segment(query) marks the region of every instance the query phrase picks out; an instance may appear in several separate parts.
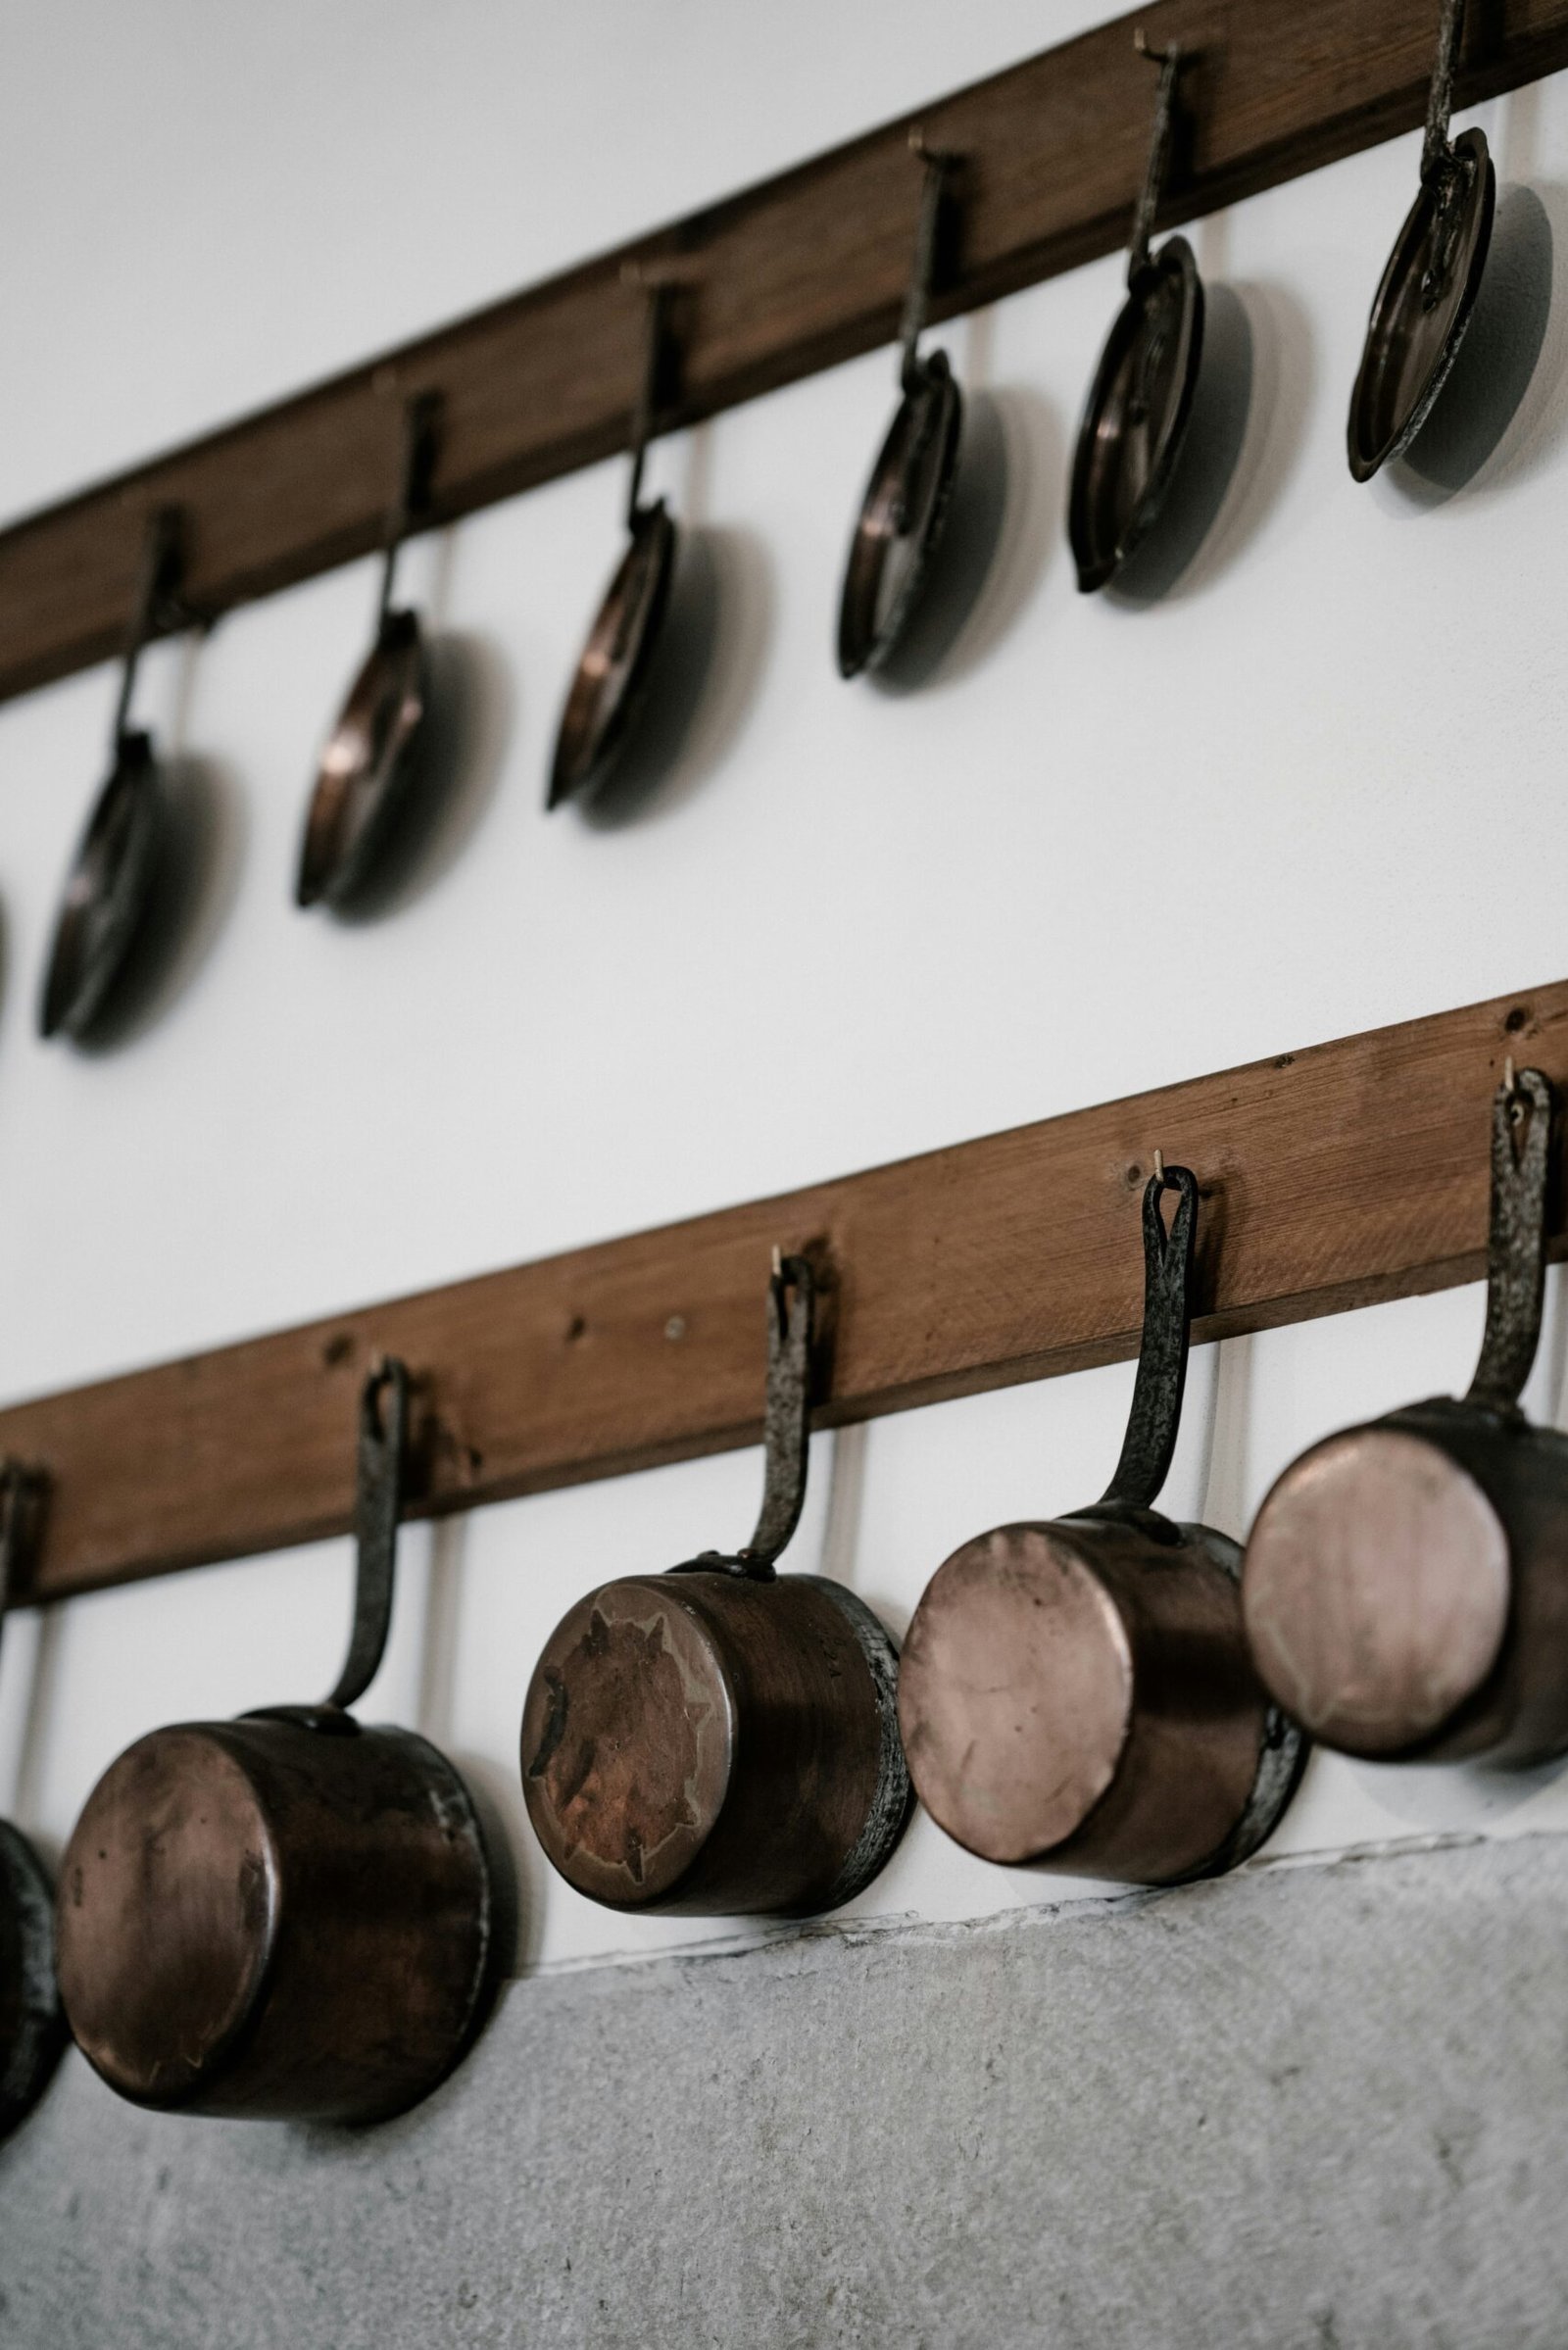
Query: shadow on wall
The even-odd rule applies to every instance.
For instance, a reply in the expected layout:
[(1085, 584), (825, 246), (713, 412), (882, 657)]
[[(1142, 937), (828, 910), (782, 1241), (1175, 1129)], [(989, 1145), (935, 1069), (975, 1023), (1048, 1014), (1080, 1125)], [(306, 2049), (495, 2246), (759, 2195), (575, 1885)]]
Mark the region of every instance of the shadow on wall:
[(1379, 476), (1386, 508), (1396, 513), (1429, 511), (1466, 490), (1495, 490), (1523, 478), (1556, 452), (1568, 417), (1568, 356), (1560, 321), (1553, 335), (1549, 366), (1542, 367), (1554, 309), (1560, 319), (1563, 306), (1554, 300), (1558, 271), (1568, 251), (1568, 190), (1552, 186), (1512, 186), (1499, 199), (1488, 260), (1470, 324), (1446, 383), (1411, 449)]
[(1024, 386), (966, 392), (963, 433), (946, 526), (931, 567), (926, 590), (902, 645), (872, 681), (879, 690), (896, 696), (966, 677), (981, 667), (1015, 625), (1033, 597), (1061, 535), (1060, 479), (1065, 448), (1055, 413), (1040, 395)]
[(679, 808), (710, 778), (732, 751), (760, 690), (769, 655), (775, 600), (771, 556), (756, 531), (737, 526), (688, 525), (681, 532), (668, 612), (636, 727), (606, 786), (579, 812), (591, 826), (608, 830)]
[(433, 635), (427, 646), (427, 695), (424, 732), (397, 828), (372, 876), (339, 917), (352, 923), (374, 922), (406, 908), (437, 885), (467, 848), (493, 803), (514, 719), (512, 664), (499, 643), (478, 633), (449, 631)]
[(1105, 595), (1114, 603), (1138, 609), (1205, 590), (1251, 544), (1288, 484), (1303, 448), (1313, 389), (1313, 359), (1306, 314), (1294, 296), (1280, 285), (1217, 283), (1206, 288), (1204, 340), (1187, 442), (1157, 520)]

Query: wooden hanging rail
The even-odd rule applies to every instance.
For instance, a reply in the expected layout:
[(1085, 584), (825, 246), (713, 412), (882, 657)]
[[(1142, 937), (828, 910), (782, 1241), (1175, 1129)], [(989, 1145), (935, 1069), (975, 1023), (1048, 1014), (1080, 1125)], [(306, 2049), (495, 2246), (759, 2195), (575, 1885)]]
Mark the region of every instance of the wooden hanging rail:
[[(0, 534), (0, 699), (107, 658), (126, 627), (147, 513), (173, 504), (184, 517), (186, 603), (206, 619), (364, 554), (377, 544), (396, 464), (402, 396), (435, 390), (444, 417), (429, 518), (444, 523), (625, 447), (639, 361), (643, 314), (620, 280), (625, 262), (669, 272), (682, 283), (683, 388), (673, 421), (691, 422), (891, 340), (898, 322), (919, 192), (905, 119), (23, 521)], [(1125, 239), (1147, 150), (1153, 86), (1131, 36), (1141, 23), (1155, 46), (1176, 38), (1197, 54), (1182, 90), (1193, 135), (1161, 220), (1193, 219), (1420, 123), (1437, 42), (1439, 0), (1152, 0), (1150, 6), (917, 111), (928, 143), (963, 157), (961, 251), (933, 315), (961, 313), (1112, 250)], [(1466, 106), (1568, 65), (1568, 0), (1498, 0), (1470, 8), (1456, 102)], [(1369, 229), (1364, 285), (1347, 288), (1347, 301), (1369, 300), (1394, 221)]]
[(381, 1350), (402, 1354), (416, 1378), (417, 1511), (437, 1513), (760, 1441), (763, 1368), (763, 1296), (771, 1248), (813, 1252), (827, 1287), (819, 1426), (1105, 1362), (1135, 1352), (1141, 1297), (1140, 1197), (1154, 1147), (1196, 1169), (1203, 1192), (1196, 1339), (1201, 1342), (1480, 1277), (1488, 1226), (1490, 1101), (1506, 1053), (1543, 1068), (1568, 1095), (1568, 980), (1056, 1118), (781, 1197), (457, 1284), (0, 1411), (0, 1450), (48, 1469), (53, 1494), (27, 1595), (47, 1598), (347, 1531), (351, 1519), (355, 1400), (366, 1366)]

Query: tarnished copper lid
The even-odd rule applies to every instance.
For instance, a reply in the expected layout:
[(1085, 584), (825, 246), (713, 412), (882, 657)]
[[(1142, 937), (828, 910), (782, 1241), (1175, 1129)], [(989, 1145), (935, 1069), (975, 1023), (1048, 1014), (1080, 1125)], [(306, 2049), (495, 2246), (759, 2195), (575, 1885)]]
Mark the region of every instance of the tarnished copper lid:
[(557, 1628), (539, 1660), (526, 1696), (521, 1733), (522, 1782), (530, 1819), (548, 1855), (572, 1884), (592, 1897), (623, 1907), (657, 1902), (683, 1879), (715, 1826), (729, 1787), (735, 1746), (735, 1696), (715, 1631), (679, 1580), (657, 1576), (610, 1583), (575, 1605)]
[(1316, 1736), (1347, 1751), (1373, 1757), (1405, 1749), (1433, 1736), (1485, 1682), (1498, 1658), (1509, 1617), (1509, 1542), (1492, 1500), (1451, 1452), (1408, 1430), (1375, 1425), (1350, 1430), (1314, 1447), (1281, 1476), (1260, 1510), (1247, 1548), (1243, 1591), (1246, 1631), (1259, 1674), (1280, 1704)]
[(1374, 300), (1360, 367), (1353, 386), (1348, 425), (1348, 454), (1352, 476), (1362, 482), (1410, 446), (1430, 412), (1454, 362), (1475, 304), (1488, 252), (1494, 208), (1494, 172), (1484, 134), (1475, 126), (1461, 133), (1424, 182), (1400, 231)]
[(1068, 529), (1081, 592), (1092, 592), (1105, 585), (1127, 562), (1157, 518), (1190, 426), (1202, 345), (1205, 301), (1195, 258), (1185, 237), (1171, 237), (1134, 275), (1126, 301), (1109, 333), (1089, 395), (1077, 442), (1069, 493)]
[(242, 2032), (260, 1996), (273, 1951), (278, 1912), (279, 1856), (260, 1791), (238, 1756), (199, 1724), (157, 1731), (128, 1748), (98, 1782), (76, 1825), (63, 1860), (58, 1895), (58, 1962), (62, 1994), (74, 2036), (96, 2070), (126, 2098), (159, 2105), (176, 2104), (197, 2091)]

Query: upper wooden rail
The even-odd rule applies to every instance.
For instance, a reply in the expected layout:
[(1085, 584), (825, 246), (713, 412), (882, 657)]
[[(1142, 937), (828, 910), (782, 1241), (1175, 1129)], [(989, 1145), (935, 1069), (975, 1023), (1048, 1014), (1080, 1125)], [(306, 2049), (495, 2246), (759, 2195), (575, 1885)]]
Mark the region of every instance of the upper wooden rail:
[[(1200, 1180), (1199, 1341), (1469, 1280), (1483, 1271), (1488, 1217), (1491, 1099), (1506, 1053), (1543, 1068), (1568, 1095), (1568, 981), (1084, 1110), (833, 1182), (352, 1313), (0, 1411), (0, 1450), (45, 1467), (53, 1493), (29, 1592), (48, 1597), (346, 1531), (351, 1521), (356, 1393), (368, 1362), (382, 1349), (403, 1355), (417, 1383), (416, 1510), (434, 1513), (758, 1441), (760, 1432), (765, 1285), (772, 1247), (814, 1253), (827, 1285), (817, 1424), (845, 1423), (933, 1399), (1091, 1365), (1135, 1351), (1141, 1297), (1140, 1195), (1156, 1146)], [(1446, 1377), (1462, 1386), (1471, 1365), (1456, 1360)]]
[[(448, 521), (624, 447), (640, 359), (641, 308), (621, 281), (627, 260), (680, 278), (683, 382), (671, 422), (697, 419), (890, 340), (897, 326), (919, 192), (905, 119), (0, 532), (0, 699), (108, 657), (119, 645), (130, 612), (145, 517), (155, 505), (178, 506), (187, 527), (186, 602), (206, 618), (369, 551), (377, 542), (394, 478), (403, 395), (433, 389), (444, 405), (431, 520)], [(961, 246), (935, 314), (965, 311), (1111, 250), (1125, 238), (1146, 155), (1154, 88), (1131, 35), (1142, 23), (1155, 45), (1176, 37), (1197, 55), (1182, 89), (1192, 135), (1161, 219), (1187, 220), (1405, 130), (1421, 122), (1436, 41), (1439, 0), (1151, 0), (1152, 5), (917, 111), (928, 143), (963, 156)], [(1568, 0), (1472, 0), (1456, 96), (1466, 105), (1568, 65)], [(1396, 221), (1368, 222), (1365, 279), (1346, 299), (1369, 299)]]

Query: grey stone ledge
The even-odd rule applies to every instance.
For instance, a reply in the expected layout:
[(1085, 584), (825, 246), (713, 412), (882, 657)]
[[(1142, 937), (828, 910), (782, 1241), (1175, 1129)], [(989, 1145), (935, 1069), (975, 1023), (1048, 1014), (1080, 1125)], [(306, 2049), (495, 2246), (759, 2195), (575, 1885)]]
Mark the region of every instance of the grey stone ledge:
[(762, 1944), (537, 1976), (512, 1984), (460, 2075), (413, 2115), (361, 2133), (152, 2117), (118, 2103), (73, 2054), (40, 2110), (0, 2153), (0, 2341), (7, 2350), (267, 2350), (691, 2345), (1010, 2350), (1010, 2345), (1300, 2350), (1559, 2350), (1568, 2337), (1568, 2241), (1563, 2193), (1568, 2092), (1568, 1836), (1434, 1840), (1316, 1862), (1264, 1865), (1176, 1892), (1073, 1902), (961, 1925), (822, 1926)]

